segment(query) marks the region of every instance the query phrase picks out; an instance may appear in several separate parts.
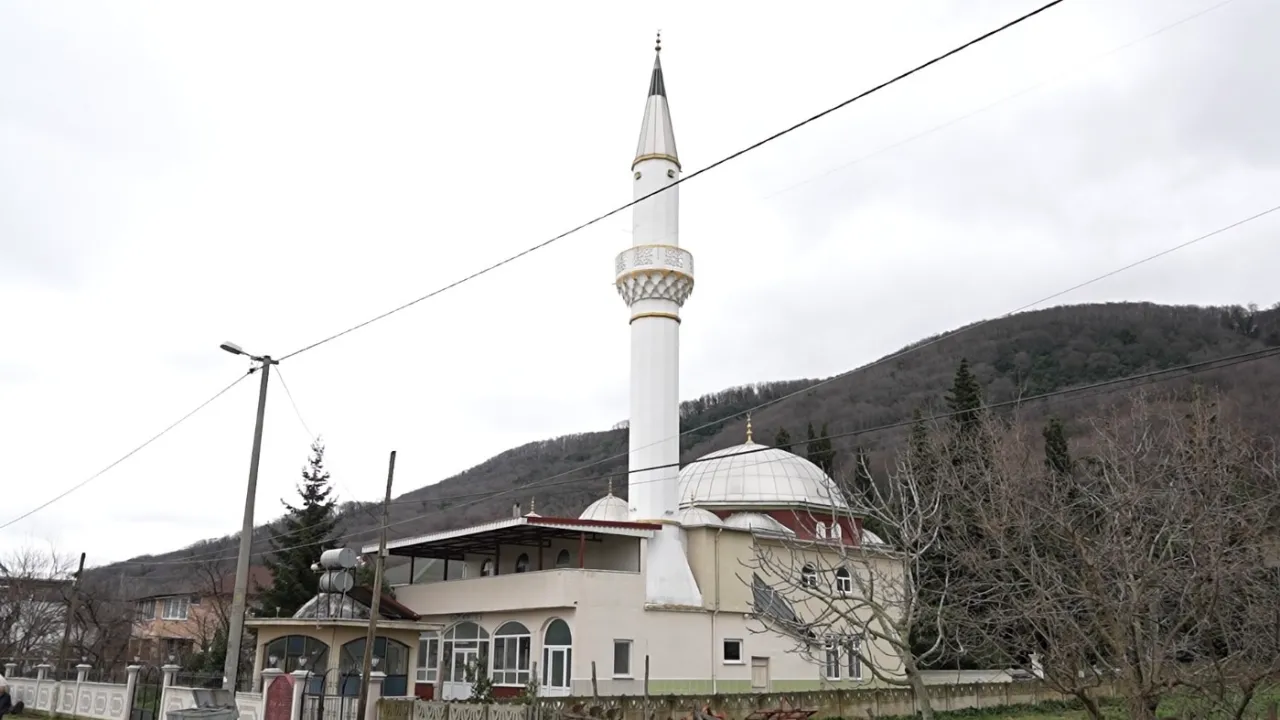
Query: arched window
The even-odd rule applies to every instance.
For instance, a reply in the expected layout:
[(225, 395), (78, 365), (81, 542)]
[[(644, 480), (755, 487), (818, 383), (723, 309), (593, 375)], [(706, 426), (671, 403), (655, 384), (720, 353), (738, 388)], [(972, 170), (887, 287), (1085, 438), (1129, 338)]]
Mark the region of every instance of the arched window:
[(505, 686), (522, 687), (529, 683), (531, 668), (531, 633), (522, 623), (511, 621), (500, 626), (494, 635), (493, 667), (491, 675), (492, 683), (496, 686)]
[[(377, 662), (375, 669), (386, 674), (383, 692), (388, 696), (402, 696), (407, 694), (410, 649), (406, 644), (383, 636), (376, 636), (373, 647), (373, 660)], [(362, 673), (366, 642), (366, 638), (360, 638), (342, 645), (340, 671), (343, 675), (341, 695), (357, 695), (359, 691), (360, 673)]]
[(827, 529), (825, 524), (821, 521), (817, 521), (815, 525), (815, 537), (819, 539), (825, 539), (827, 536)]
[(841, 567), (836, 571), (835, 578), (835, 589), (838, 594), (850, 594), (853, 590), (853, 585), (851, 575), (847, 568)]
[(456, 624), (444, 632), (441, 671), (444, 681), (456, 683), (470, 682), (467, 678), (470, 665), (476, 662), (487, 668), (489, 659), (489, 634), (475, 622), (464, 621)]
[(485, 559), (481, 565), (481, 576), (484, 577), (492, 576), (494, 573), (494, 567), (492, 559)]
[(271, 667), (279, 668), (287, 673), (300, 669), (323, 673), (327, 668), (328, 645), (320, 640), (308, 636), (298, 635), (288, 635), (271, 641), (265, 645), (264, 657)]
[(842, 538), (842, 527), (838, 521), (832, 521), (830, 528), (830, 537), (834, 539), (838, 539)]
[(569, 626), (563, 619), (554, 619), (544, 631), (544, 636), (541, 685), (545, 688), (547, 693), (553, 695), (568, 695), (570, 687), (572, 663), (572, 634)]
[(555, 565), (556, 568), (569, 568), (571, 563), (571, 556), (569, 550), (565, 549), (561, 549), (556, 556)]
[(817, 587), (817, 575), (816, 568), (811, 564), (805, 564), (801, 572), (801, 585), (808, 587)]
[(515, 573), (523, 573), (529, 571), (529, 556), (523, 552), (518, 557), (515, 563)]

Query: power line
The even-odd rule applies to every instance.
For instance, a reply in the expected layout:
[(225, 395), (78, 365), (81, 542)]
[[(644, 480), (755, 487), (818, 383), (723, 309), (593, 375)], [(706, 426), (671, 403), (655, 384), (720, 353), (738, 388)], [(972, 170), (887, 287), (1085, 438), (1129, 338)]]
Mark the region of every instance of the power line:
[(280, 358), (281, 362), (350, 333), (491, 272), (636, 205), (648, 199), (712, 170), (875, 93), (901, 81), (1050, 9), (1065, 0), (1053, 0), (1004, 24), (860, 93), (728, 155), (670, 184), (580, 224), (568, 230), (411, 301), (292, 352)]
[[(1280, 355), (1280, 347), (1269, 347), (1217, 358), (1134, 374), (1081, 386), (1057, 390), (987, 405), (988, 410), (1015, 408), (1026, 404), (1073, 396), (1087, 396), (1113, 390), (1118, 386), (1131, 384), (1135, 387), (1162, 382), (1200, 373), (1215, 371)], [(406, 501), (392, 501), (395, 505), (470, 499), (474, 501), (457, 508), (448, 508), (450, 513), (485, 501), (531, 489), (582, 483), (655, 470), (681, 467), (680, 462), (552, 482), (542, 481), (507, 490), (457, 494), (429, 499)], [(831, 434), (816, 439), (845, 439), (926, 423), (933, 423), (960, 415), (968, 411), (956, 411), (931, 415), (925, 418), (903, 420), (863, 429)], [(350, 539), (372, 532), (421, 520), (423, 514), (414, 517), (352, 532), (323, 542), (332, 542)], [(713, 458), (700, 458), (684, 463), (684, 467), (703, 462), (719, 461), (735, 457), (760, 453), (774, 448), (763, 447), (721, 455)], [(212, 561), (206, 558), (191, 557), (183, 560), (142, 562), (131, 564), (163, 565), (182, 565)], [(278, 549), (271, 552), (304, 548), (321, 543), (312, 542)], [(645, 480), (635, 484), (642, 484), (659, 480)], [(219, 560), (229, 560), (235, 558), (225, 557)]]
[(230, 390), (251, 373), (246, 372), (214, 395), (155, 435), (91, 476), (38, 506), (0, 525), (0, 530), (7, 528), (64, 498), (87, 485), (157, 440), (184, 422)]
[[(730, 421), (813, 390), (854, 374), (905, 356), (1001, 319), (1006, 318), (1095, 283), (1214, 237), (1280, 210), (1280, 204), (1172, 246), (1139, 260), (1021, 306), (1000, 316), (976, 322), (907, 347), (902, 350), (864, 365), (804, 387), (791, 393), (760, 403), (744, 411), (682, 431), (676, 438)], [(629, 455), (630, 450), (586, 463), (527, 485), (520, 489), (534, 489), (559, 485), (558, 480), (592, 468), (622, 459)], [(277, 539), (283, 535), (275, 535), (268, 539)], [(420, 501), (402, 501), (406, 503)]]
[(296, 417), (310, 441), (314, 441), (317, 437), (311, 430), (303, 417), (283, 375), (277, 364), (276, 373), (278, 378), (294, 411)]

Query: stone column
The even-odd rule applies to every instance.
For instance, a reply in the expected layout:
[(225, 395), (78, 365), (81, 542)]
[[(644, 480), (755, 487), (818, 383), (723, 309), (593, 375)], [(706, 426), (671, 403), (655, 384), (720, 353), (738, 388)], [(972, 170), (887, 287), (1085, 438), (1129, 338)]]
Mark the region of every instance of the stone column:
[(383, 684), (387, 675), (383, 672), (374, 670), (370, 673), (369, 686), (367, 696), (366, 720), (378, 720), (378, 702), (382, 696)]
[(290, 720), (300, 720), (303, 708), (303, 694), (310, 676), (310, 672), (300, 669), (291, 673), (294, 681), (291, 705)]
[(16, 675), (17, 663), (13, 662), (4, 663), (5, 678), (14, 678)]
[(260, 674), (262, 679), (262, 695), (265, 701), (272, 684), (279, 678), (285, 674), (282, 669), (272, 667), (263, 669)]
[(87, 682), (87, 673), (91, 667), (88, 663), (82, 662), (76, 666), (77, 673), (75, 689), (72, 698), (71, 707), (66, 709), (68, 714), (74, 715), (79, 707), (79, 701), (83, 683)]
[(157, 717), (166, 717), (168, 709), (168, 702), (172, 687), (176, 679), (176, 673), (181, 669), (180, 666), (173, 664), (167, 664), (161, 667), (163, 675), (159, 706)]
[(125, 718), (131, 718), (135, 693), (139, 672), (142, 666), (134, 664), (126, 666), (126, 671), (127, 675), (126, 680), (125, 701), (122, 716)]
[[(32, 705), (34, 709), (46, 711), (52, 713), (56, 711), (57, 705), (56, 693), (58, 686), (56, 680), (51, 683), (49, 679), (49, 672), (52, 666), (46, 662), (37, 666), (37, 675), (35, 687), (35, 697)], [(50, 694), (50, 702), (42, 704), (41, 697), (42, 690)]]

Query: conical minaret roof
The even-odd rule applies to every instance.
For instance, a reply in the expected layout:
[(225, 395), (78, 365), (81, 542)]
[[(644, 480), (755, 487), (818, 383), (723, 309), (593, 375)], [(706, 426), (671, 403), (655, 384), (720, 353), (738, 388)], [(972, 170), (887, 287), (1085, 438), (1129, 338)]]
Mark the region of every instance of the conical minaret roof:
[(656, 53), (635, 160), (632, 167), (644, 160), (653, 159), (665, 159), (675, 163), (679, 167), (680, 163), (678, 157), (660, 57), (660, 34), (655, 49)]

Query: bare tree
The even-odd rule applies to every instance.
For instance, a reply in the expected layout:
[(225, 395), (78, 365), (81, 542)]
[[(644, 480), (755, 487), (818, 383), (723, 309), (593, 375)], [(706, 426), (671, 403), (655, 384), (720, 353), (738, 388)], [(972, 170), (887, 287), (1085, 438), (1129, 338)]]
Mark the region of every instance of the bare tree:
[[(755, 601), (754, 616), (764, 625), (762, 632), (782, 632), (795, 639), (795, 651), (821, 666), (825, 674), (839, 676), (842, 660), (850, 674), (866, 669), (883, 684), (911, 688), (919, 712), (927, 720), (934, 716), (922, 669), (941, 655), (947, 635), (942, 624), (941, 606), (948, 598), (947, 591), (927, 593), (918, 582), (936, 553), (942, 525), (940, 513), (944, 497), (942, 486), (929, 480), (911, 452), (903, 452), (894, 463), (887, 490), (873, 483), (846, 502), (833, 501), (829, 516), (809, 516), (806, 525), (821, 529), (816, 539), (804, 539), (792, 534), (758, 534), (750, 566)], [(914, 641), (924, 625), (930, 625), (932, 640), (922, 647)]]
[(1223, 420), (1218, 404), (1197, 396), (1188, 404), (1169, 397), (1158, 403), (1138, 394), (1106, 418), (1090, 422), (1086, 454), (1067, 469), (1047, 467), (1028, 430), (1014, 423), (1001, 426), (989, 419), (996, 442), (979, 491), (963, 498), (973, 532), (949, 535), (960, 569), (957, 593), (985, 599), (985, 612), (947, 617), (967, 643), (981, 645), (987, 654), (1042, 674), (1047, 683), (1080, 699), (1095, 718), (1101, 717), (1095, 691), (1105, 682), (1115, 683), (1133, 720), (1153, 720), (1160, 701), (1176, 689), (1195, 693), (1205, 701), (1238, 717), (1279, 668), (1274, 644), (1280, 588), (1264, 566), (1263, 553), (1280, 511), (1277, 490), (1280, 472), (1274, 453)]
[(72, 630), (71, 641), (80, 658), (102, 671), (118, 670), (129, 662), (128, 651), (133, 628), (134, 604), (123, 598), (122, 578), (86, 574), (80, 589), (80, 600)]
[(0, 657), (24, 661), (46, 661), (55, 654), (66, 620), (66, 593), (74, 567), (69, 556), (62, 555), (52, 548), (45, 550), (27, 547), (14, 550), (0, 558)]

